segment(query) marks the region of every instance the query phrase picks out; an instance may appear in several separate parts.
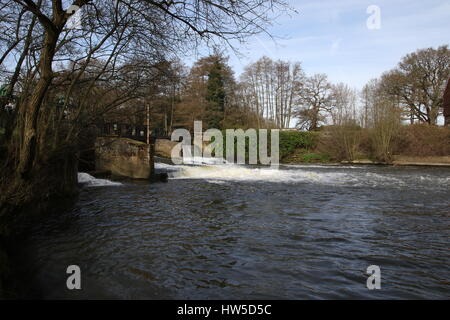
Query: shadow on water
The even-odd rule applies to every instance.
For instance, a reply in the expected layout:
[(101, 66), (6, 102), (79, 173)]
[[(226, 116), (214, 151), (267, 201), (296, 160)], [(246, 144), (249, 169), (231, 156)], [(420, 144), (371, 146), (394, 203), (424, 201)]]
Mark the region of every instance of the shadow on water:
[[(10, 299), (36, 299), (45, 297), (39, 286), (32, 285), (33, 279), (33, 274), (30, 263), (29, 257), (25, 254), (23, 248), (29, 245), (30, 235), (35, 232), (36, 226), (40, 226), (47, 221), (54, 221), (60, 219), (61, 214), (72, 212), (76, 205), (79, 199), (78, 194), (70, 197), (52, 199), (51, 202), (45, 203), (40, 207), (32, 208), (28, 208), (26, 212), (20, 214), (27, 217), (20, 220), (20, 227), (17, 222), (14, 228), (14, 232), (6, 238), (1, 239), (1, 246), (4, 250), (7, 258), (6, 268), (8, 275), (5, 285), (6, 291), (5, 298)], [(51, 236), (50, 232), (46, 235)], [(46, 229), (42, 229), (46, 233)]]

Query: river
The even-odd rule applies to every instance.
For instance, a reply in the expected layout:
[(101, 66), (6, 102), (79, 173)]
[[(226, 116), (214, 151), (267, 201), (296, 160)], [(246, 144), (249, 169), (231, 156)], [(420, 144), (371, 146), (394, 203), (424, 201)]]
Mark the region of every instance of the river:
[[(159, 162), (157, 169), (170, 171), (170, 182), (153, 184), (126, 180), (114, 181), (96, 179), (86, 174), (80, 174), (80, 179), (84, 184), (79, 199), (72, 209), (61, 212), (33, 225), (30, 235), (23, 243), (17, 257), (21, 259), (30, 297), (65, 299), (141, 299), (403, 299), (421, 299), (450, 298), (450, 168), (307, 165), (281, 166), (279, 170), (228, 165), (173, 166)], [(66, 267), (77, 264), (81, 269), (82, 290), (69, 291), (66, 287)], [(366, 285), (368, 265), (378, 265), (381, 270), (381, 290), (368, 290)]]

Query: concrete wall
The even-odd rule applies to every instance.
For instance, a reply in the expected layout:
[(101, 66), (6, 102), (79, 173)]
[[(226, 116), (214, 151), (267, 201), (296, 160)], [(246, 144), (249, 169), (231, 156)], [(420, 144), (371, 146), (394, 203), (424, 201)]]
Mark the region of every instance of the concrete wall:
[(124, 176), (136, 179), (151, 179), (154, 169), (153, 158), (150, 151), (151, 146), (145, 143), (125, 138), (105, 137), (99, 137), (96, 141), (95, 145), (96, 161), (96, 170), (108, 170), (114, 175)]

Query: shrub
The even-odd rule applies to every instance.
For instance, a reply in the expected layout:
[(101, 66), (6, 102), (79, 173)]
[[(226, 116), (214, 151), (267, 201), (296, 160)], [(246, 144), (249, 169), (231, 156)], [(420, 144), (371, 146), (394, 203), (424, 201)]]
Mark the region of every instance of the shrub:
[(401, 123), (401, 111), (396, 105), (389, 101), (380, 101), (373, 112), (373, 127), (370, 131), (370, 135), (375, 158), (376, 160), (388, 163), (392, 161)]
[(309, 150), (314, 149), (317, 135), (318, 134), (313, 132), (291, 131), (280, 131), (279, 135), (279, 139), (280, 157), (282, 159), (293, 152), (296, 148), (301, 148)]
[(450, 129), (446, 127), (442, 127), (426, 124), (413, 124), (415, 125), (401, 126), (398, 137), (398, 145), (395, 153), (410, 156), (446, 156), (450, 155)]
[(355, 159), (358, 152), (362, 136), (362, 129), (360, 126), (353, 124), (345, 124), (347, 125), (334, 126), (330, 126), (325, 129), (322, 134), (318, 146), (318, 150), (320, 153), (329, 154), (334, 160), (347, 160), (351, 161)]
[[(308, 150), (312, 150), (315, 146), (316, 138), (318, 133), (312, 132), (290, 131), (279, 131), (279, 152), (280, 160), (293, 153), (297, 149), (302, 148)], [(225, 157), (226, 153), (226, 133), (224, 129), (223, 134), (223, 147), (224, 145), (223, 154)], [(249, 141), (246, 137), (245, 149), (246, 157), (246, 161), (248, 161)], [(270, 130), (268, 130), (267, 142), (269, 150), (268, 151), (270, 155), (270, 149), (271, 141)], [(237, 138), (234, 142), (235, 156), (237, 151)], [(257, 136), (259, 140), (259, 132)]]

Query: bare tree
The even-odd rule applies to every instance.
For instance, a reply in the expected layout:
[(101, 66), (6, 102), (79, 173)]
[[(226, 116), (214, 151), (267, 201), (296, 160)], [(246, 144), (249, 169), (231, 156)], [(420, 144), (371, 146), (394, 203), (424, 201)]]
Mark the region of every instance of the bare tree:
[(373, 125), (372, 112), (371, 112), (374, 107), (375, 102), (377, 97), (378, 79), (371, 79), (362, 89), (360, 94), (362, 101), (362, 117), (361, 122), (363, 127), (368, 128)]
[(391, 162), (393, 158), (394, 140), (398, 133), (401, 121), (401, 111), (396, 104), (389, 100), (380, 99), (377, 102), (373, 111), (374, 126), (372, 130), (372, 142), (377, 159), (384, 162)]
[(447, 45), (435, 49), (433, 48), (422, 49), (407, 55), (402, 59), (397, 68), (383, 75), (381, 81), (380, 85), (385, 87), (385, 92), (389, 93), (393, 101), (401, 104), (405, 111), (409, 116), (411, 123), (415, 121), (424, 122), (431, 124), (436, 124), (438, 116), (442, 111), (442, 98), (446, 83), (450, 75), (450, 51)]
[(250, 104), (254, 106), (254, 111), (262, 117), (272, 120), (278, 128), (285, 128), (289, 126), (294, 113), (294, 107), (296, 102), (299, 97), (300, 91), (304, 78), (304, 74), (302, 69), (300, 63), (292, 63), (284, 61), (274, 61), (267, 57), (262, 58), (246, 67), (241, 79), (242, 84), (247, 90), (248, 99)]
[(347, 160), (352, 161), (357, 157), (357, 153), (361, 140), (361, 127), (358, 123), (358, 118), (359, 118), (356, 107), (357, 101), (357, 94), (355, 90), (342, 83), (339, 83), (331, 86), (332, 96), (330, 114), (332, 122), (331, 126), (326, 127), (322, 144), (325, 144), (327, 151), (335, 158), (341, 160)]
[(332, 86), (332, 107), (330, 110), (332, 121), (334, 125), (341, 125), (350, 122), (355, 123), (358, 121), (357, 102), (357, 92), (344, 83), (339, 83)]
[(296, 111), (296, 114), (299, 120), (297, 126), (302, 129), (310, 130), (314, 130), (318, 129), (321, 123), (324, 123), (327, 115), (331, 110), (333, 106), (333, 94), (332, 85), (329, 83), (327, 75), (323, 74), (316, 74), (306, 79), (302, 88), (300, 96), (298, 100), (298, 107)]
[[(51, 163), (57, 162), (54, 157), (62, 157), (62, 161), (68, 165), (74, 161), (76, 140), (81, 129), (101, 112), (119, 107), (132, 99), (142, 101), (151, 88), (155, 65), (176, 52), (184, 52), (201, 43), (205, 43), (243, 41), (250, 35), (265, 31), (272, 8), (287, 8), (282, 1), (253, 0), (249, 1), (177, 1), (126, 0), (108, 1), (86, 0), (63, 1), (0, 0), (1, 15), (0, 28), (9, 35), (0, 37), (2, 70), (11, 92), (8, 97), (15, 96), (14, 121), (9, 121), (11, 130), (3, 144), (8, 147), (7, 172), (14, 173), (3, 177), (2, 190), (8, 184), (7, 192), (2, 192), (2, 196), (22, 190), (22, 186), (45, 180), (50, 175), (65, 175), (57, 170), (51, 170)], [(67, 8), (80, 8), (83, 17), (79, 28), (69, 28), (68, 23), (74, 12)], [(63, 192), (67, 185), (47, 183), (51, 193)], [(7, 101), (1, 105), (2, 113)]]
[(375, 157), (379, 160), (385, 162), (392, 162), (395, 139), (399, 132), (402, 119), (402, 106), (398, 99), (392, 96), (391, 88), (387, 86), (386, 77), (381, 80), (371, 80), (363, 89), (364, 115), (366, 127), (370, 129), (370, 136)]

